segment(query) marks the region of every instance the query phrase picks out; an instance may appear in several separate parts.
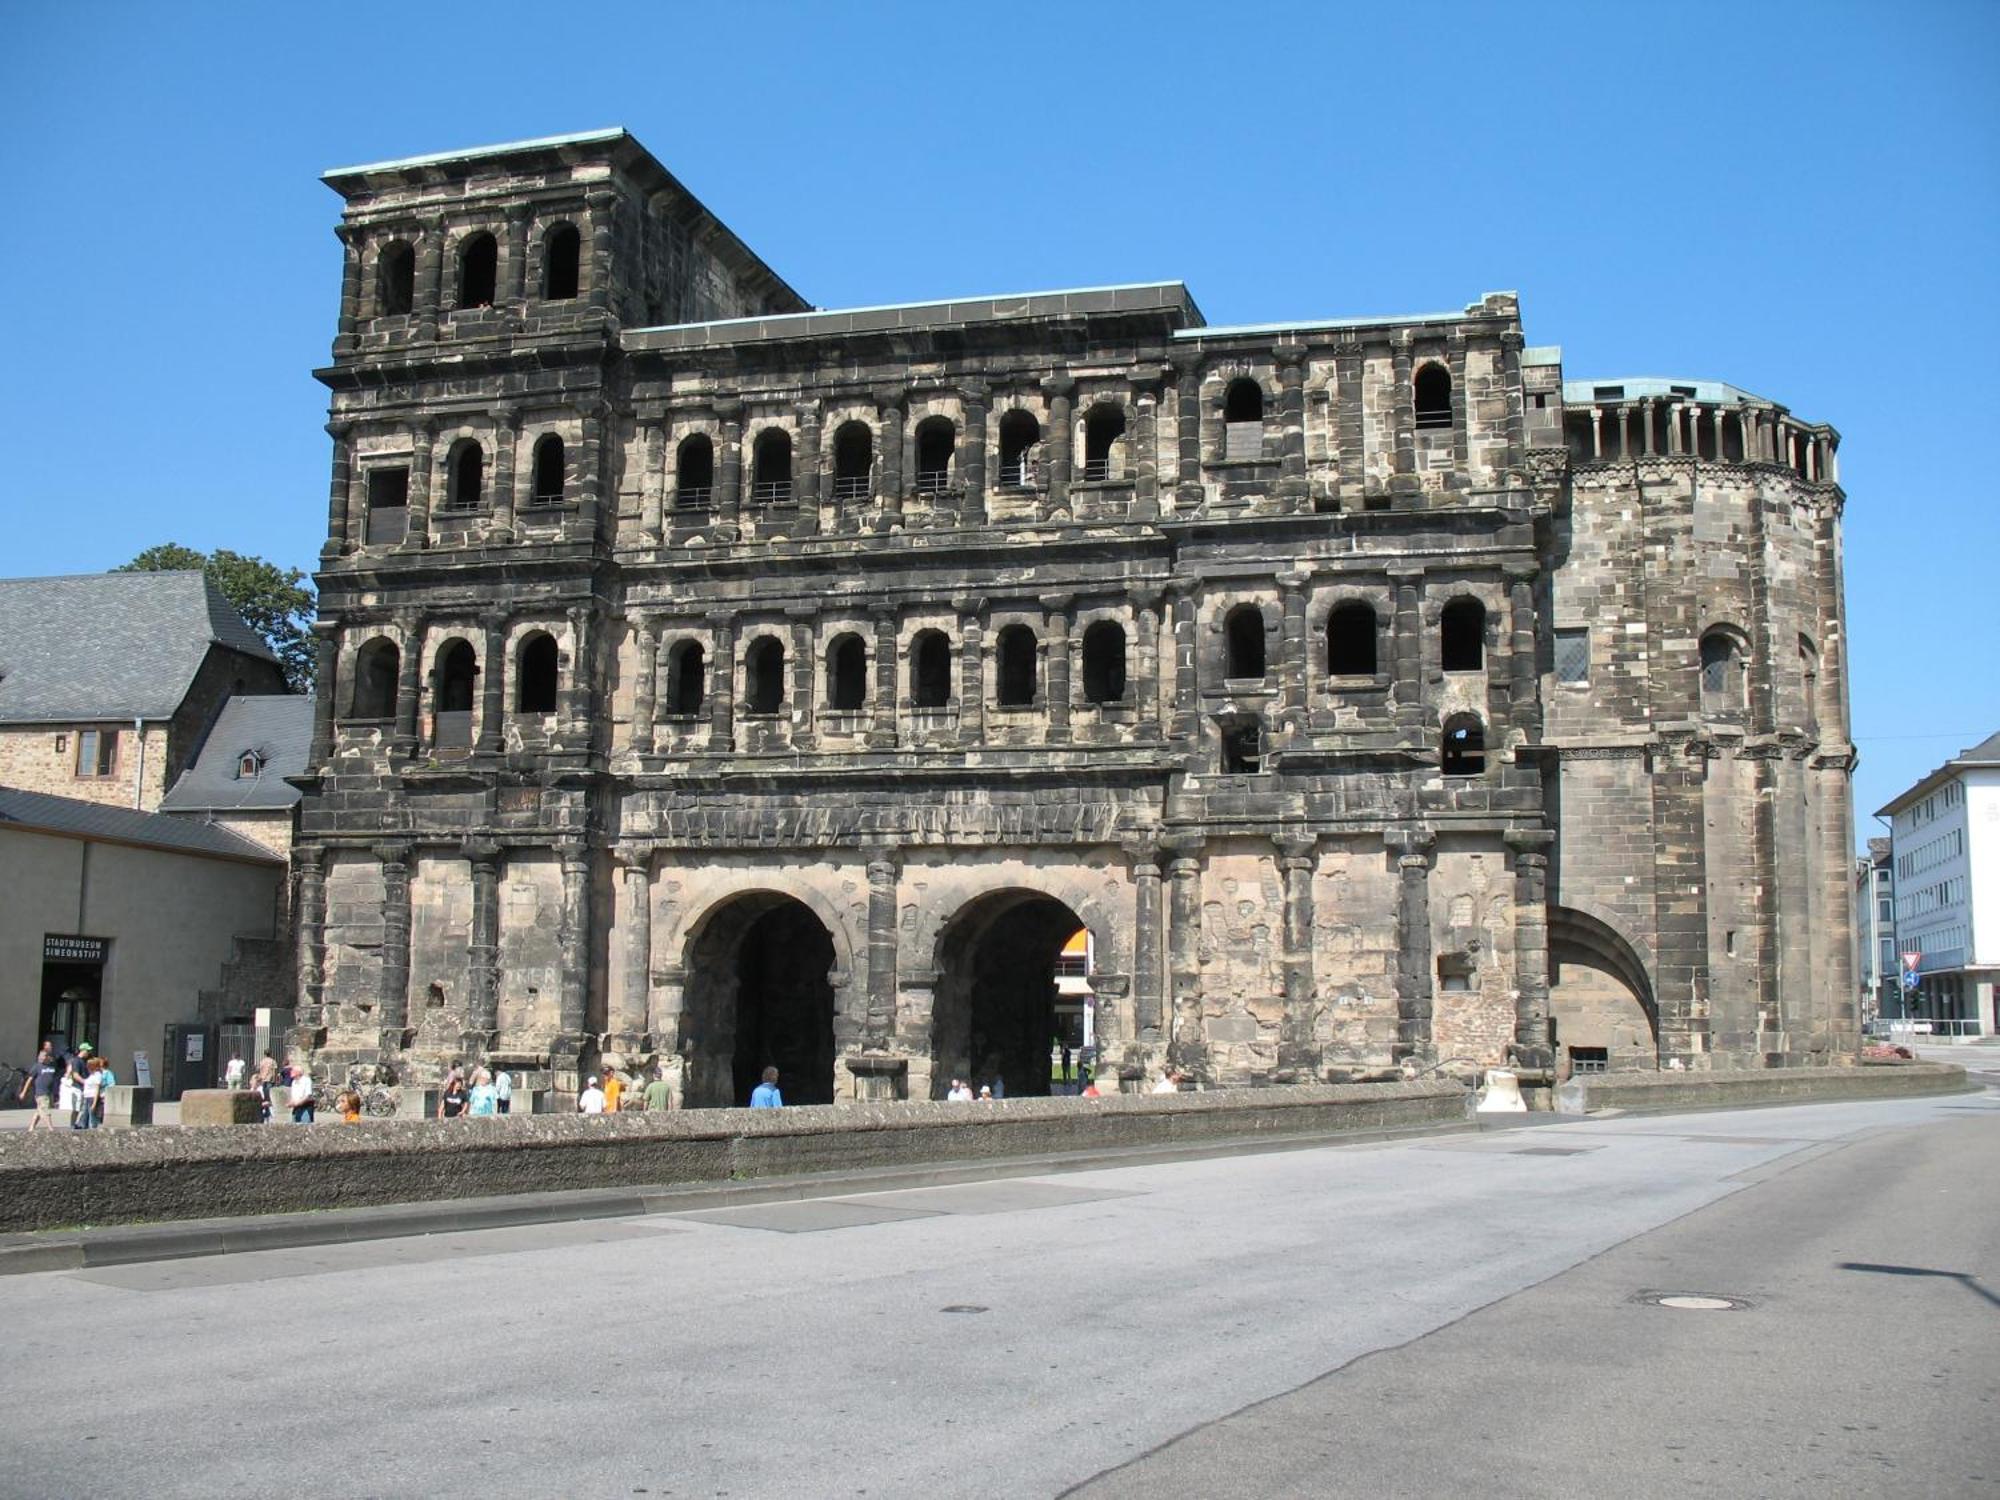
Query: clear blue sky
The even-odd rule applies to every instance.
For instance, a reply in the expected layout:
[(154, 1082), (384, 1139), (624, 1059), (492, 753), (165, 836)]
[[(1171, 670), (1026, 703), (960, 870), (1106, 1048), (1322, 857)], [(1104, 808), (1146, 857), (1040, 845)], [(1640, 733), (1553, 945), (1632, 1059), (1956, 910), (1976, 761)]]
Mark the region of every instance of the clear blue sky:
[(337, 199), (316, 177), (336, 165), (614, 124), (626, 125), (811, 301), (826, 306), (1180, 277), (1215, 323), (1456, 308), (1490, 289), (1519, 289), (1531, 341), (1562, 343), (1571, 377), (1649, 374), (1729, 380), (1841, 429), (1860, 821), (1898, 789), (1999, 726), (2000, 491), (1989, 449), (2000, 434), (2000, 4), (1352, 5), (549, 4), (137, 5), (14, 1), (0, 54), (0, 161), (10, 201), (0, 240), (0, 574), (96, 571), (163, 540), (235, 549), (310, 569), (323, 531), (328, 463), (324, 392), (308, 372), (327, 358), (338, 294)]

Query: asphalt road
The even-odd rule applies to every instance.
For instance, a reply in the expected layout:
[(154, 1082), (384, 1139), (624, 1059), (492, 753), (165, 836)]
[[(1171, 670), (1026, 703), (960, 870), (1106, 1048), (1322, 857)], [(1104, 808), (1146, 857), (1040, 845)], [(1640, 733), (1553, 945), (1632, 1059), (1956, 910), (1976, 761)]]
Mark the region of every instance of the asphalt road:
[[(1191, 1161), (658, 1217), (278, 1251), (0, 1279), (9, 1356), (0, 1379), (0, 1495), (1052, 1496), (1399, 1495), (1962, 1495), (2000, 1492), (2000, 1199), (1988, 1181), (2000, 1137), (2000, 1095), (1566, 1123), (1512, 1132)], [(1742, 1298), (1742, 1309), (1679, 1312), (1633, 1299), (1662, 1290)]]

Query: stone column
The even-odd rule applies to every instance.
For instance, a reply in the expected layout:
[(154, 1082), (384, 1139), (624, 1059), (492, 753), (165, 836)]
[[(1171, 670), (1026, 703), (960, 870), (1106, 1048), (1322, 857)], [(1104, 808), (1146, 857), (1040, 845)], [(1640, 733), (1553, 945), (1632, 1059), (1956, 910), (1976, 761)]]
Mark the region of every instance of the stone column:
[(645, 755), (653, 752), (659, 640), (658, 622), (648, 615), (639, 619), (637, 629), (633, 707), (631, 719), (630, 746), (634, 754)]
[(1308, 834), (1281, 834), (1274, 839), (1283, 889), (1283, 917), (1281, 969), (1284, 1006), (1277, 1061), (1279, 1076), (1295, 1082), (1314, 1081), (1321, 1061), (1313, 1032), (1313, 1011), (1316, 993), (1313, 953), (1315, 919), (1313, 882), (1317, 867), (1317, 838)]
[(1519, 470), (1525, 460), (1526, 447), (1523, 384), (1520, 361), (1524, 340), (1520, 332), (1511, 330), (1501, 335), (1503, 379), (1507, 403), (1505, 434), (1507, 447), (1504, 463), (1510, 474)]
[(989, 386), (983, 382), (969, 382), (961, 388), (962, 409), (964, 417), (964, 441), (959, 469), (963, 492), (960, 520), (961, 526), (979, 526), (985, 523), (985, 471)]
[[(1669, 404), (1668, 443), (1668, 456), (1682, 456), (1686, 450), (1683, 445), (1682, 424), (1684, 408), (1682, 403), (1674, 402)], [(1592, 428), (1594, 444), (1597, 428), (1597, 423), (1593, 412)]]
[(1177, 412), (1177, 459), (1176, 504), (1177, 513), (1184, 516), (1193, 514), (1202, 503), (1200, 409), (1201, 368), (1198, 358), (1191, 356), (1175, 360)]
[(1188, 580), (1175, 580), (1170, 595), (1174, 617), (1174, 693), (1172, 715), (1172, 737), (1192, 747), (1199, 737), (1195, 584)]
[(410, 845), (399, 843), (376, 846), (375, 853), (381, 864), (384, 890), (381, 977), (377, 1013), (384, 1051), (401, 1051), (402, 1035), (408, 1024), (408, 991), (410, 972), (411, 907), (410, 902)]
[(415, 337), (419, 340), (436, 340), (438, 333), (440, 312), (444, 226), (442, 218), (432, 217), (420, 222), (417, 233), (418, 242), (413, 304), (413, 312), (416, 318)]
[(1135, 706), (1134, 739), (1146, 742), (1157, 742), (1161, 739), (1160, 668), (1159, 636), (1161, 596), (1155, 591), (1134, 592), (1130, 600), (1136, 618), (1135, 669), (1132, 692)]
[(427, 545), (433, 474), (434, 427), (430, 422), (415, 424), (411, 430), (412, 453), (410, 469), (406, 537), (401, 545), (403, 550), (423, 550)]
[(479, 733), (475, 748), (477, 754), (488, 756), (501, 754), (504, 744), (503, 734), (506, 674), (505, 667), (505, 616), (495, 612), (482, 615), (480, 621), (483, 631), (480, 671), (481, 700)]
[(1046, 689), (1047, 741), (1052, 744), (1067, 743), (1071, 737), (1070, 609), (1075, 600), (1067, 595), (1043, 596), (1040, 602), (1045, 611), (1045, 624), (1047, 644)]
[(714, 408), (720, 424), (720, 442), (717, 463), (713, 535), (718, 541), (733, 542), (740, 536), (740, 516), (742, 457), (741, 447), (743, 403), (735, 398), (716, 401)]
[(1143, 1044), (1156, 1045), (1162, 1040), (1165, 950), (1164, 945), (1160, 852), (1157, 842), (1147, 839), (1126, 845), (1135, 891), (1133, 998), (1137, 1039)]
[(1279, 387), (1279, 399), (1281, 476), (1276, 487), (1280, 510), (1295, 513), (1309, 508), (1305, 438), (1304, 382), (1303, 367), (1306, 351), (1300, 344), (1282, 344), (1275, 349)]
[(500, 854), (499, 845), (484, 840), (470, 843), (465, 850), (470, 866), (472, 901), (472, 927), (469, 947), (467, 1025), (462, 1041), (466, 1052), (477, 1054), (487, 1051), (497, 1030), (498, 1000), (499, 923), (500, 910), (498, 873)]
[(581, 840), (571, 840), (558, 847), (561, 860), (562, 904), (558, 936), (561, 964), (558, 1021), (560, 1037), (572, 1046), (585, 1032), (592, 923), (589, 850)]
[(1366, 375), (1365, 348), (1359, 341), (1347, 341), (1336, 346), (1335, 365), (1336, 448), (1342, 507), (1366, 506), (1371, 481), (1368, 469), (1364, 393)]
[(637, 1051), (648, 1031), (651, 964), (651, 882), (652, 850), (637, 846), (622, 846), (616, 856), (623, 887), (622, 980), (616, 1012), (607, 1019), (611, 1046), (618, 1050)]
[(1050, 512), (1067, 509), (1073, 464), (1072, 401), (1077, 382), (1066, 375), (1043, 380), (1042, 388), (1049, 401), (1049, 430), (1047, 438), (1049, 469), (1046, 504)]
[(1306, 575), (1297, 571), (1277, 574), (1281, 600), (1281, 618), (1279, 652), (1280, 723), (1288, 736), (1302, 736), (1306, 733), (1311, 641), (1307, 630)]
[(584, 409), (581, 419), (578, 463), (580, 486), (578, 517), (581, 529), (587, 537), (594, 540), (602, 535), (605, 507), (603, 503), (605, 459), (605, 445), (603, 440), (604, 420), (602, 409), (594, 405)]
[(518, 442), (517, 411), (503, 407), (496, 411), (495, 462), (492, 489), (492, 512), (489, 534), (494, 541), (506, 542), (514, 539), (517, 498), (516, 462)]
[(318, 620), (310, 627), (314, 638), (315, 680), (312, 739), (308, 754), (307, 774), (322, 774), (327, 770), (333, 757), (335, 708), (342, 685), (337, 680), (338, 652), (338, 626), (332, 621)]
[(817, 667), (814, 626), (816, 613), (812, 606), (798, 606), (785, 610), (790, 622), (791, 649), (790, 742), (793, 749), (808, 750), (816, 747), (815, 679)]
[(896, 1014), (898, 945), (897, 914), (897, 887), (900, 865), (898, 850), (886, 847), (867, 848), (868, 911), (867, 1006), (865, 1030), (866, 1046), (872, 1050), (886, 1048), (894, 1034)]
[(353, 553), (358, 539), (350, 532), (350, 516), (353, 505), (352, 435), (354, 424), (348, 421), (333, 421), (326, 424), (326, 430), (333, 440), (332, 470), (329, 489), (327, 539), (321, 551), (322, 558), (328, 560)]
[(420, 687), (420, 667), (424, 644), (423, 620), (419, 615), (398, 616), (398, 623), (403, 639), (399, 668), (393, 737), (390, 746), (392, 755), (402, 758), (411, 757), (417, 749)]
[(563, 749), (589, 750), (593, 740), (593, 726), (590, 712), (594, 685), (593, 657), (594, 645), (591, 610), (587, 605), (572, 605), (566, 611), (571, 637), (571, 666), (567, 681), (560, 692), (559, 738)]
[(1397, 916), (1398, 958), (1396, 981), (1398, 1005), (1398, 1039), (1393, 1054), (1397, 1060), (1430, 1058), (1434, 1050), (1433, 1029), (1433, 950), (1428, 888), (1434, 837), (1426, 830), (1404, 828), (1385, 833), (1385, 844), (1396, 861), (1399, 880)]
[(880, 422), (880, 455), (879, 464), (881, 510), (878, 514), (876, 529), (887, 531), (901, 524), (904, 486), (904, 405), (907, 393), (897, 388), (882, 388), (874, 392)]
[(1529, 743), (1538, 742), (1541, 736), (1542, 718), (1536, 657), (1536, 625), (1532, 570), (1508, 571), (1510, 625), (1510, 717), (1514, 726)]
[(1175, 839), (1164, 842), (1170, 857), (1170, 882), (1169, 964), (1173, 1013), (1168, 1050), (1169, 1061), (1200, 1075), (1205, 1072), (1207, 1056), (1203, 1010), (1203, 989), (1199, 958), (1201, 913), (1199, 841)]
[(585, 295), (590, 306), (608, 313), (611, 309), (612, 278), (611, 273), (616, 195), (608, 190), (590, 192), (587, 199), (588, 253)]
[(1133, 520), (1154, 521), (1159, 517), (1159, 470), (1157, 446), (1157, 416), (1160, 387), (1160, 373), (1156, 368), (1135, 374), (1133, 379), (1134, 411), (1133, 430), (1129, 437), (1133, 458), (1134, 491), (1128, 518)]
[(1446, 338), (1446, 364), (1451, 383), (1450, 401), (1452, 414), (1453, 464), (1446, 481), (1449, 488), (1462, 488), (1472, 483), (1469, 436), (1469, 418), (1466, 363), (1467, 341), (1463, 333), (1453, 332)]
[(1556, 836), (1544, 829), (1509, 830), (1504, 837), (1515, 859), (1515, 918), (1516, 1016), (1514, 1061), (1525, 1067), (1554, 1069), (1556, 1038), (1550, 1010), (1550, 981), (1547, 928), (1547, 851)]
[(977, 744), (983, 741), (984, 711), (983, 651), (983, 616), (986, 600), (960, 597), (952, 602), (960, 618), (960, 680), (958, 733), (961, 744)]
[(642, 478), (641, 515), (641, 531), (644, 544), (656, 548), (662, 541), (665, 477), (666, 422), (663, 415), (655, 413), (646, 420), (644, 428), (644, 473)]
[(523, 305), (527, 299), (528, 233), (532, 209), (528, 204), (507, 205), (504, 250), (505, 259), (497, 290), (502, 298), (514, 307), (517, 316), (521, 315)]
[(798, 509), (792, 535), (803, 537), (818, 534), (820, 521), (820, 498), (822, 482), (821, 439), (821, 417), (818, 402), (800, 402), (793, 410), (799, 439), (795, 456), (793, 493)]
[(898, 649), (897, 616), (894, 606), (882, 606), (873, 610), (875, 679), (871, 729), (867, 741), (872, 748), (890, 748), (898, 743), (897, 707)]
[(1426, 715), (1421, 584), (1423, 577), (1421, 570), (1392, 569), (1388, 575), (1395, 588), (1395, 608), (1392, 653), (1395, 676), (1391, 691), (1394, 717), (1401, 742), (1407, 746), (1421, 745), (1425, 739)]
[(365, 231), (344, 223), (336, 226), (334, 232), (343, 245), (343, 261), (337, 332), (333, 347), (336, 360), (353, 354), (358, 346), (357, 329), (359, 318), (360, 289)]
[(320, 845), (300, 843), (293, 846), (292, 860), (299, 884), (295, 904), (298, 965), (295, 1002), (300, 1026), (310, 1028), (323, 1024), (324, 985), (325, 851)]
[(1398, 507), (1414, 505), (1421, 488), (1416, 465), (1414, 397), (1412, 382), (1413, 348), (1409, 337), (1401, 336), (1392, 343), (1393, 381), (1391, 412), (1393, 428), (1393, 469), (1390, 488)]
[(713, 650), (708, 666), (710, 733), (708, 749), (712, 752), (726, 752), (733, 749), (734, 619), (729, 615), (715, 617), (712, 624)]

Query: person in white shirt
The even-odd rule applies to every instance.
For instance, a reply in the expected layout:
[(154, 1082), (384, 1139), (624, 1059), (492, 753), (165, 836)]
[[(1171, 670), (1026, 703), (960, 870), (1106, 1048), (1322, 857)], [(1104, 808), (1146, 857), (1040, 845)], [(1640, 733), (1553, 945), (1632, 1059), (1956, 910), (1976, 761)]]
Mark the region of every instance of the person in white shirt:
[(974, 1094), (965, 1080), (959, 1079), (954, 1079), (947, 1096), (948, 1102), (971, 1102), (974, 1098)]
[(597, 1076), (593, 1075), (588, 1078), (586, 1087), (579, 1096), (578, 1107), (580, 1113), (588, 1115), (602, 1115), (605, 1111), (606, 1101)]
[(513, 1082), (510, 1072), (503, 1069), (498, 1072), (493, 1081), (497, 1113), (501, 1115), (509, 1115), (513, 1088)]
[(315, 1122), (314, 1083), (306, 1063), (295, 1061), (289, 1095), (293, 1122), (301, 1125)]
[(1153, 1094), (1168, 1094), (1180, 1092), (1180, 1075), (1176, 1072), (1168, 1071), (1157, 1081), (1152, 1090)]
[(243, 1085), (245, 1073), (245, 1062), (240, 1056), (232, 1056), (226, 1065), (224, 1081), (226, 1088), (233, 1090), (240, 1089)]

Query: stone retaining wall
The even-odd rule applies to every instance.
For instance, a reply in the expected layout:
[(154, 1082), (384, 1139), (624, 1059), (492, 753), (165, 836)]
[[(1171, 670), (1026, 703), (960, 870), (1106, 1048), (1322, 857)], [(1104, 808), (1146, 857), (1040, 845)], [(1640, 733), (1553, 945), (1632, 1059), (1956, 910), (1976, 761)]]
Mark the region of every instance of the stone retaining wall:
[(1013, 1158), (1099, 1149), (1410, 1128), (1462, 1120), (1468, 1095), (1456, 1082), (1268, 1088), (1163, 1096), (1020, 1100), (958, 1105), (922, 1103), (583, 1116), (542, 1116), (315, 1125), (227, 1126), (121, 1132), (9, 1132), (0, 1143), (0, 1230), (12, 1231), (234, 1215), (252, 1215), (573, 1189), (688, 1183), (941, 1162)]
[(1575, 1080), (1584, 1083), (1588, 1110), (1617, 1109), (1632, 1112), (1658, 1112), (1782, 1103), (1807, 1103), (1963, 1092), (1969, 1089), (1964, 1068), (1952, 1064), (1906, 1063), (1897, 1065), (1787, 1068), (1763, 1070), (1610, 1074)]

